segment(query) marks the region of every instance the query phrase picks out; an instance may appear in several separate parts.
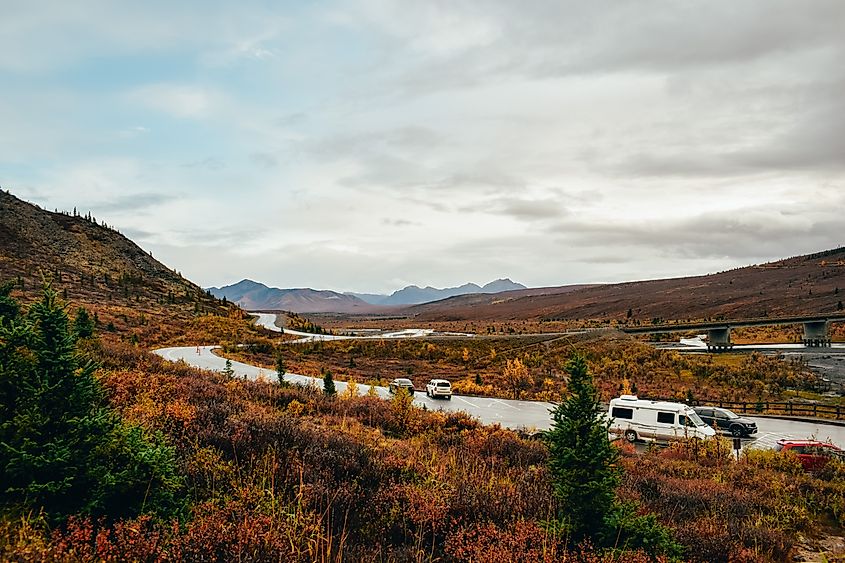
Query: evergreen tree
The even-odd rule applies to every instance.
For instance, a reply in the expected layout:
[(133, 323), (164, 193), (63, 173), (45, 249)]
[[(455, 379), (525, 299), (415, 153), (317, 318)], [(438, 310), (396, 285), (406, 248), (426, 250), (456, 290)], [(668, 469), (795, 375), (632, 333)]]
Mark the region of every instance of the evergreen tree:
[(77, 311), (74, 319), (73, 328), (77, 338), (86, 338), (92, 336), (95, 328), (94, 321), (88, 313), (86, 309), (80, 307)]
[(223, 375), (228, 378), (232, 378), (234, 375), (234, 371), (232, 365), (232, 363), (230, 359), (226, 359), (225, 366), (222, 372)]
[(18, 318), (20, 310), (18, 303), (11, 297), (11, 292), (13, 289), (15, 284), (10, 281), (0, 284), (0, 326), (4, 326), (4, 323), (9, 323)]
[(603, 410), (600, 406), (598, 393), (583, 357), (575, 354), (568, 364), (570, 397), (551, 411), (553, 420), (552, 427), (542, 435), (549, 448), (549, 465), (554, 493), (561, 502), (561, 508), (556, 521), (552, 522), (552, 528), (567, 535), (571, 545), (578, 545), (587, 538), (597, 547), (625, 547), (631, 549), (642, 549), (656, 560), (657, 555), (667, 555), (672, 562), (683, 555), (683, 547), (676, 543), (670, 530), (658, 522), (653, 514), (641, 515), (635, 504), (618, 502), (614, 493), (620, 481), (619, 450), (609, 442), (608, 431), (611, 421), (600, 418)]
[(284, 376), (287, 370), (287, 366), (281, 351), (277, 351), (275, 361), (275, 367), (279, 383), (284, 383)]
[(323, 387), (324, 393), (328, 396), (332, 396), (336, 395), (336, 389), (335, 384), (333, 380), (333, 376), (331, 370), (326, 371), (323, 379)]
[(620, 480), (620, 471), (618, 465), (619, 451), (608, 439), (609, 421), (604, 421), (599, 418), (601, 411), (598, 392), (594, 386), (584, 358), (575, 354), (568, 364), (570, 396), (551, 411), (553, 422), (551, 428), (543, 434), (549, 449), (549, 464), (555, 497), (562, 501), (557, 523), (569, 536), (570, 543), (577, 544), (587, 537), (599, 541), (606, 528), (605, 519), (612, 514), (615, 504), (615, 490)]
[[(41, 300), (31, 306), (26, 316), (11, 307), (0, 307), (0, 510), (25, 512), (43, 510), (53, 521), (75, 513), (112, 517), (133, 516), (142, 511), (167, 513), (178, 507), (174, 494), (180, 486), (172, 450), (163, 444), (160, 436), (150, 438), (139, 428), (124, 423), (108, 409), (95, 374), (96, 366), (76, 352), (76, 336), (69, 326), (69, 319), (55, 292), (46, 286)], [(5, 287), (0, 292), (0, 306), (9, 299)]]

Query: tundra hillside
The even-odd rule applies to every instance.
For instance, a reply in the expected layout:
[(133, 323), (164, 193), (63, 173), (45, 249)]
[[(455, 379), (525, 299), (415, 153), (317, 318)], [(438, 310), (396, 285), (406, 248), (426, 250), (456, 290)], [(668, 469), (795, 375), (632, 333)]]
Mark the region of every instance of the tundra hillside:
[(73, 308), (83, 307), (94, 317), (98, 326), (113, 337), (150, 347), (171, 343), (201, 344), (215, 342), (218, 337), (261, 333), (249, 325), (246, 314), (234, 305), (215, 298), (201, 288), (159, 262), (133, 242), (112, 228), (81, 210), (51, 212), (21, 200), (0, 189), (0, 281), (14, 280), (17, 295), (27, 303), (39, 298), (43, 283), (47, 280)]
[(497, 320), (554, 321), (588, 319), (613, 320), (623, 323), (649, 323), (654, 319), (679, 320), (700, 320), (714, 318), (748, 318), (822, 314), (842, 312), (845, 298), (845, 246), (817, 253), (789, 258), (769, 263), (749, 266), (709, 275), (597, 285), (561, 294), (551, 287), (546, 294), (507, 292), (493, 296), (475, 295), (461, 296), (408, 308), (403, 313), (420, 321), (474, 321)]

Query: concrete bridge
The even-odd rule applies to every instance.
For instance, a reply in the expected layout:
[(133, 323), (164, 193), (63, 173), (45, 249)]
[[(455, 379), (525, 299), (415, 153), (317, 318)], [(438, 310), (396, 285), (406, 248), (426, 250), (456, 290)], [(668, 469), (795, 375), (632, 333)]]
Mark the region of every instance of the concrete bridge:
[(652, 334), (678, 332), (707, 331), (707, 346), (709, 351), (722, 351), (731, 349), (733, 345), (730, 340), (730, 332), (732, 328), (758, 326), (793, 325), (802, 324), (804, 329), (803, 344), (808, 347), (819, 347), (830, 346), (829, 325), (834, 322), (845, 322), (845, 313), (836, 315), (803, 316), (774, 318), (764, 318), (737, 320), (724, 320), (709, 322), (692, 323), (660, 324), (632, 327), (619, 327), (622, 331), (631, 334)]

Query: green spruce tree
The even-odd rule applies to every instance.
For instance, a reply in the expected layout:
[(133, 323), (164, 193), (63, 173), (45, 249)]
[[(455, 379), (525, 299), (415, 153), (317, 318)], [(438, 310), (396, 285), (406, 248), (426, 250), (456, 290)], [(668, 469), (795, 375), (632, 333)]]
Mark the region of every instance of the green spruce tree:
[(142, 429), (126, 424), (109, 409), (95, 374), (96, 366), (76, 351), (76, 339), (63, 305), (50, 287), (45, 287), (42, 298), (23, 315), (10, 299), (5, 284), (0, 291), (0, 510), (23, 513), (43, 510), (53, 522), (77, 513), (116, 518), (146, 512), (170, 513), (177, 508), (176, 494), (181, 482), (175, 471), (173, 451), (163, 443), (160, 436), (149, 436)]
[(574, 355), (568, 364), (570, 396), (551, 411), (553, 420), (551, 429), (543, 434), (549, 449), (549, 465), (554, 493), (561, 503), (560, 511), (551, 527), (568, 538), (571, 545), (576, 546), (589, 539), (595, 547), (641, 549), (654, 558), (663, 554), (673, 562), (683, 556), (683, 547), (676, 543), (670, 530), (661, 524), (653, 514), (640, 515), (636, 504), (617, 502), (616, 489), (620, 483), (619, 450), (609, 441), (608, 432), (611, 421), (601, 417), (604, 411), (600, 406), (599, 397), (583, 356)]
[(285, 363), (284, 357), (281, 352), (277, 350), (275, 360), (275, 366), (278, 382), (281, 384), (285, 383), (284, 376), (287, 371), (286, 361)]
[(19, 303), (11, 297), (11, 292), (14, 288), (15, 284), (11, 281), (0, 284), (0, 327), (5, 323), (10, 323), (19, 317), (20, 311)]
[(74, 319), (73, 328), (77, 338), (87, 338), (93, 335), (95, 326), (94, 321), (89, 314), (86, 309), (80, 307), (77, 311)]
[(323, 387), (324, 393), (328, 396), (332, 396), (336, 395), (336, 389), (335, 384), (333, 380), (333, 376), (331, 371), (327, 370), (324, 375), (323, 382)]
[(570, 396), (551, 411), (553, 421), (551, 429), (544, 433), (544, 438), (549, 448), (549, 463), (554, 493), (561, 503), (561, 511), (556, 522), (560, 530), (567, 534), (570, 542), (575, 545), (588, 538), (599, 543), (606, 530), (606, 520), (611, 514), (615, 505), (615, 490), (620, 481), (619, 451), (608, 439), (609, 421), (599, 419), (601, 411), (598, 392), (594, 386), (584, 358), (576, 354), (567, 365), (570, 377), (568, 387)]

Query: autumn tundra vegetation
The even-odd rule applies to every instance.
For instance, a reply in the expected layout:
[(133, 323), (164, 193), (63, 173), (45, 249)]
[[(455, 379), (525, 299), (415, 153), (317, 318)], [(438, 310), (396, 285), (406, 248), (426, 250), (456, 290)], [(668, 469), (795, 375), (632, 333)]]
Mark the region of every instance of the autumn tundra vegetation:
[[(640, 454), (608, 440), (605, 424), (595, 417), (605, 384), (591, 373), (599, 357), (579, 350), (556, 367), (565, 383), (552, 428), (536, 441), (497, 426), (484, 426), (463, 414), (419, 410), (400, 392), (391, 402), (349, 391), (340, 395), (272, 381), (245, 381), (168, 362), (91, 324), (91, 315), (67, 307), (49, 287), (27, 307), (17, 302), (7, 284), (0, 293), (0, 509), (0, 559), (20, 561), (751, 561), (787, 560), (798, 550), (812, 550), (814, 540), (841, 533), (845, 519), (845, 467), (832, 462), (819, 474), (806, 474), (795, 458), (765, 451), (748, 451), (737, 463), (725, 441), (678, 444)], [(516, 357), (505, 354), (504, 365), (514, 367)]]
[(840, 397), (823, 396), (828, 385), (799, 358), (787, 359), (756, 353), (747, 354), (693, 355), (660, 349), (616, 331), (608, 330), (583, 335), (548, 337), (538, 334), (516, 339), (504, 337), (426, 340), (414, 339), (383, 339), (320, 341), (284, 346), (269, 338), (256, 336), (244, 347), (232, 342), (224, 344), (222, 353), (228, 357), (258, 364), (272, 369), (275, 359), (283, 355), (288, 371), (320, 377), (325, 370), (332, 370), (335, 379), (382, 385), (397, 377), (409, 377), (419, 389), (431, 378), (450, 379), (455, 394), (551, 401), (560, 401), (567, 395), (567, 362), (573, 353), (583, 354), (603, 401), (619, 395), (625, 385), (644, 397), (698, 401), (735, 401), (752, 403), (810, 398), (833, 403), (842, 402)]

